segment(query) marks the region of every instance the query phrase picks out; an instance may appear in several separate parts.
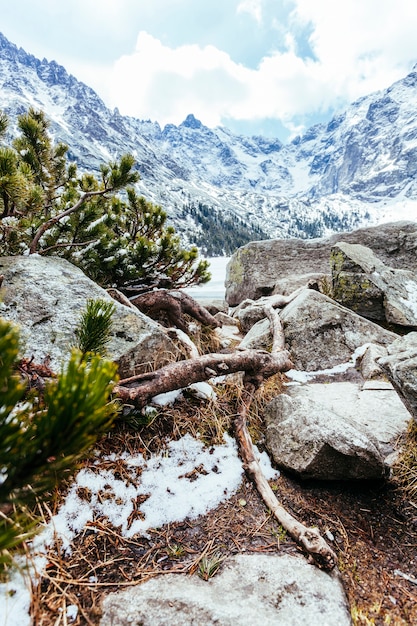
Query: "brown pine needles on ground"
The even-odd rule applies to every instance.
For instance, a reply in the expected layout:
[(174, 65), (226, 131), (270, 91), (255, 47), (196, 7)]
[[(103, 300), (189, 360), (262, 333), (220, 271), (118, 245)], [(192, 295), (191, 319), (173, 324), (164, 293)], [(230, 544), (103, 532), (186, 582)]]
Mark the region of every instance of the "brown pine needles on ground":
[[(89, 523), (73, 542), (71, 556), (63, 555), (59, 545), (49, 552), (47, 566), (33, 595), (32, 615), (36, 626), (95, 625), (99, 622), (101, 599), (107, 593), (139, 584), (155, 576), (170, 573), (208, 577), (221, 570), (222, 563), (229, 555), (243, 553), (299, 553), (299, 549), (266, 509), (252, 484), (245, 479), (238, 492), (205, 516), (150, 530), (145, 537), (126, 538), (104, 518)], [(417, 587), (407, 575), (415, 576), (417, 569), (417, 508), (406, 493), (394, 483), (353, 484), (302, 482), (283, 474), (271, 484), (282, 504), (294, 515), (307, 524), (318, 527), (321, 533), (330, 540), (338, 556), (338, 564), (351, 608), (353, 623), (360, 625), (409, 625), (417, 623)], [(171, 407), (159, 408), (149, 424), (121, 423), (100, 442), (99, 452), (105, 455), (122, 450), (147, 455), (164, 449), (168, 442), (188, 433), (211, 445), (221, 442), (224, 431), (231, 430), (231, 421), (238, 402), (239, 383), (227, 383), (217, 389), (218, 398), (216, 403), (189, 398)], [(255, 443), (262, 447), (262, 406), (282, 385), (283, 375), (278, 375), (267, 383), (251, 408), (251, 434)], [(123, 477), (123, 462), (116, 458), (115, 462), (105, 461), (106, 469), (112, 467)], [(78, 606), (76, 619), (70, 623), (65, 616), (69, 606)]]

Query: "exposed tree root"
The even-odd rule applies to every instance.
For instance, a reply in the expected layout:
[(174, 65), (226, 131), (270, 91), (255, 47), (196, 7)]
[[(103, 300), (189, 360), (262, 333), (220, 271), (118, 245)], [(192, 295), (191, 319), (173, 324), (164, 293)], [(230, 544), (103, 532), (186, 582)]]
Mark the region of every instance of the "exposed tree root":
[[(271, 353), (260, 350), (244, 350), (229, 354), (210, 354), (170, 364), (154, 372), (144, 374), (120, 381), (114, 390), (121, 400), (140, 408), (145, 406), (154, 396), (186, 387), (193, 383), (203, 381), (214, 377), (237, 372), (245, 372), (243, 393), (239, 412), (234, 421), (236, 437), (245, 470), (256, 486), (265, 503), (283, 527), (305, 550), (319, 567), (330, 570), (336, 566), (337, 557), (315, 528), (309, 528), (299, 522), (281, 506), (263, 474), (254, 453), (252, 441), (247, 428), (247, 412), (255, 392), (266, 379), (278, 372), (286, 371), (292, 367), (289, 353), (285, 349), (285, 338), (278, 311), (270, 305), (265, 305), (265, 314), (270, 321), (273, 340)], [(188, 296), (184, 299), (173, 296), (175, 306), (171, 307), (172, 299), (167, 292), (161, 290), (140, 296), (132, 301), (140, 309), (157, 313), (159, 307), (166, 308), (170, 321), (175, 321), (182, 331), (186, 326), (182, 317), (182, 312), (187, 312), (200, 321), (207, 324), (212, 316), (199, 305)]]
[[(183, 361), (172, 363), (153, 372), (138, 375), (127, 379), (121, 380), (115, 388), (115, 392), (121, 400), (142, 409), (155, 395), (183, 388), (195, 383), (207, 380), (211, 378), (242, 371), (256, 372), (259, 383), (278, 372), (286, 371), (292, 367), (288, 352), (284, 351), (274, 354), (259, 350), (242, 350), (244, 351), (227, 354), (214, 353)], [(134, 388), (126, 386), (135, 384)]]
[(158, 319), (161, 313), (165, 314), (170, 326), (176, 326), (184, 332), (188, 332), (188, 326), (183, 314), (187, 314), (195, 319), (205, 325), (214, 328), (222, 326), (209, 312), (190, 296), (184, 292), (180, 291), (168, 291), (164, 289), (159, 289), (142, 294), (132, 299), (130, 302), (141, 311), (150, 317)]
[(234, 421), (235, 433), (244, 467), (248, 475), (255, 484), (264, 502), (284, 529), (295, 539), (312, 558), (317, 566), (327, 570), (333, 569), (337, 563), (337, 555), (324, 540), (316, 528), (307, 527), (298, 521), (281, 506), (276, 496), (265, 477), (255, 456), (252, 441), (247, 428), (247, 413), (257, 386), (247, 379), (244, 382), (244, 390), (239, 411)]

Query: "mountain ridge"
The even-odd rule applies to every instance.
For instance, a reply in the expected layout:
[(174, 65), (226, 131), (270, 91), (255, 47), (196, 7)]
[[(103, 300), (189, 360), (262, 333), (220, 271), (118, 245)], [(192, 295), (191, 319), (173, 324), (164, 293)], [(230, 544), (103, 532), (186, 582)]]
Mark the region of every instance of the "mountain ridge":
[(117, 109), (111, 110), (89, 86), (79, 81), (55, 61), (40, 60), (11, 43), (0, 32), (0, 108), (10, 116), (13, 135), (16, 117), (32, 106), (43, 109), (51, 122), (51, 131), (55, 139), (69, 145), (69, 158), (77, 162), (80, 169), (98, 170), (100, 164), (128, 152), (134, 155), (140, 175), (139, 190), (146, 198), (163, 207), (185, 243), (196, 243), (205, 254), (229, 254), (236, 247), (254, 239), (322, 236), (337, 231), (398, 219), (410, 219), (417, 214), (417, 121), (412, 113), (417, 94), (417, 66), (405, 77), (388, 88), (361, 98), (331, 119), (327, 124), (317, 124), (287, 144), (266, 137), (236, 135), (225, 127), (207, 128), (191, 112), (179, 126), (168, 124), (163, 128), (156, 122), (121, 115)]

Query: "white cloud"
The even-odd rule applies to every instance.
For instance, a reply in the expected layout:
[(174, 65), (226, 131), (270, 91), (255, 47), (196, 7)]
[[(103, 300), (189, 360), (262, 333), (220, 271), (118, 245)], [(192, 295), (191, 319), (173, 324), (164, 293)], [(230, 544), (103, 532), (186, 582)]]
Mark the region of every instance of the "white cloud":
[(262, 0), (243, 0), (237, 7), (237, 13), (247, 13), (254, 18), (256, 22), (260, 23), (262, 19)]
[[(288, 128), (292, 128), (294, 118), (321, 114), (346, 104), (361, 96), (385, 87), (405, 75), (417, 58), (417, 10), (409, 0), (397, 0), (394, 6), (391, 0), (353, 0), (343, 4), (330, 3), (326, 0), (293, 0), (293, 8), (281, 49), (267, 51), (254, 70), (235, 62), (229, 54), (212, 45), (187, 44), (175, 47), (163, 44), (158, 38), (144, 31), (139, 33), (135, 50), (117, 60), (100, 93), (107, 93), (107, 100), (126, 114), (157, 120), (163, 125), (169, 122), (178, 124), (191, 112), (209, 126), (220, 124), (222, 119), (252, 120), (266, 118), (279, 118)], [(263, 0), (243, 0), (235, 6), (238, 13), (249, 13), (256, 23), (262, 22)], [(304, 40), (314, 57), (299, 53), (302, 43), (300, 33), (308, 33), (308, 42)], [(97, 80), (103, 84), (104, 76), (98, 76)]]
[(417, 5), (409, 0), (398, 0), (394, 3), (390, 0), (353, 0), (343, 3), (330, 3), (325, 0), (294, 0), (295, 7), (292, 16), (293, 24), (309, 24), (311, 31), (309, 42), (316, 58), (316, 67), (315, 72), (321, 84), (328, 85), (326, 92), (332, 84), (336, 97), (350, 100), (388, 85), (405, 74), (417, 58), (417, 48), (415, 34), (417, 27)]
[(247, 97), (247, 76), (250, 71), (234, 63), (227, 54), (212, 46), (184, 45), (174, 49), (164, 45), (158, 40), (147, 33), (141, 32), (138, 37), (135, 51), (130, 55), (123, 56), (114, 65), (110, 84), (112, 106), (119, 106), (121, 113), (158, 120), (162, 125), (169, 122), (180, 123), (188, 113), (193, 113), (210, 126), (220, 123), (221, 117), (238, 102)]
[(330, 114), (361, 96), (386, 87), (406, 74), (417, 60), (417, 5), (411, 0), (351, 0), (343, 3), (315, 0), (216, 0), (209, 4), (186, 0), (72, 0), (61, 4), (48, 0), (21, 0), (20, 4), (11, 5), (3, 21), (6, 34), (35, 55), (57, 60), (70, 72), (94, 88), (109, 106), (118, 107), (123, 113), (159, 121), (163, 125), (169, 122), (178, 124), (191, 112), (209, 127), (219, 124), (224, 120), (256, 121), (264, 119), (279, 120), (290, 130), (302, 123), (311, 124), (321, 115)]

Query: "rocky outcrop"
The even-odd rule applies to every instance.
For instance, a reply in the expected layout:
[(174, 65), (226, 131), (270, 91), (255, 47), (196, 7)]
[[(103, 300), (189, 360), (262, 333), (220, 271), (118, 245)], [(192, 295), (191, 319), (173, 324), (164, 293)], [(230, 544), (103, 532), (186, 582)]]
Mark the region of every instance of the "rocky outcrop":
[(301, 477), (331, 480), (373, 479), (383, 477), (387, 472), (387, 461), (394, 452), (396, 439), (406, 428), (410, 417), (391, 384), (361, 384), (348, 382), (322, 383), (287, 387), (286, 391), (271, 401), (265, 410), (267, 448), (278, 465), (296, 473)]
[(417, 420), (417, 332), (412, 332), (405, 336), (399, 338), (388, 347), (388, 355), (378, 359), (378, 363), (383, 369), (392, 382), (400, 397), (416, 422)]
[(104, 601), (100, 626), (127, 626), (134, 623), (144, 626), (190, 626), (216, 624), (223, 626), (263, 626), (267, 625), (298, 626), (302, 624), (314, 624), (348, 626), (352, 623), (340, 577), (335, 573), (329, 574), (309, 564), (301, 557), (280, 554), (276, 555), (238, 555), (227, 559), (219, 574), (205, 582), (197, 576), (180, 576), (173, 574), (165, 574), (123, 591), (109, 594)]
[(84, 275), (82, 271), (63, 259), (33, 255), (25, 257), (4, 257), (0, 259), (0, 274), (4, 275), (0, 306), (0, 316), (16, 323), (20, 327), (21, 355), (39, 362), (49, 359), (51, 368), (58, 371), (68, 358), (75, 341), (74, 332), (89, 299), (101, 299), (113, 302), (115, 306), (111, 336), (108, 346), (108, 357), (118, 363), (121, 377), (132, 376), (150, 365), (159, 365), (170, 360), (174, 360), (179, 351), (160, 325), (141, 313), (116, 302), (105, 291)]
[(335, 300), (363, 316), (373, 320), (390, 324), (408, 327), (417, 327), (417, 280), (415, 271), (391, 268), (380, 261), (370, 248), (357, 244), (339, 242), (332, 248), (330, 259), (332, 275), (332, 296)]
[[(238, 249), (231, 258), (227, 267), (226, 278), (226, 298), (230, 306), (235, 307), (246, 298), (256, 299), (277, 293), (289, 293), (301, 284), (307, 284), (310, 279), (315, 279), (322, 274), (330, 275), (329, 263), (331, 248), (340, 241), (362, 245), (370, 248), (381, 261), (395, 269), (417, 270), (417, 222), (397, 222), (373, 227), (360, 229), (347, 233), (338, 233), (327, 238), (303, 240), (299, 239), (273, 240), (252, 242)], [(283, 291), (282, 281), (292, 277), (287, 291)]]
[[(348, 361), (356, 349), (369, 343), (385, 346), (394, 341), (397, 335), (360, 316), (326, 296), (314, 290), (305, 289), (281, 311), (280, 317), (284, 327), (285, 340), (296, 369), (308, 371), (327, 369)], [(240, 348), (253, 349), (269, 349), (272, 340), (269, 321), (264, 318), (252, 326), (240, 343)], [(259, 310), (254, 307), (255, 312)]]

